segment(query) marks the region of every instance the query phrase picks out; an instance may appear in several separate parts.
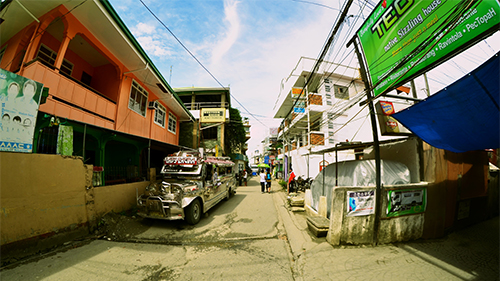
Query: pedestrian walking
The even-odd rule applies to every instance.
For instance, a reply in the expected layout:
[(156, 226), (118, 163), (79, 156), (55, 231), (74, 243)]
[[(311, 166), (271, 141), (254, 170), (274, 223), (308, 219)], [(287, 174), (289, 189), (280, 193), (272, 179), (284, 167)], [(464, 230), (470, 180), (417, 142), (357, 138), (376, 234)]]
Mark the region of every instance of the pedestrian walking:
[(267, 170), (266, 176), (266, 180), (267, 192), (270, 193), (271, 189), (271, 174), (269, 170)]
[(247, 185), (247, 179), (248, 173), (247, 175), (247, 171), (245, 168), (243, 177), (244, 179), (244, 183), (246, 187)]
[(264, 170), (263, 168), (260, 172), (259, 176), (260, 176), (261, 192), (263, 193), (265, 192), (266, 178), (265, 180), (266, 174), (264, 171)]

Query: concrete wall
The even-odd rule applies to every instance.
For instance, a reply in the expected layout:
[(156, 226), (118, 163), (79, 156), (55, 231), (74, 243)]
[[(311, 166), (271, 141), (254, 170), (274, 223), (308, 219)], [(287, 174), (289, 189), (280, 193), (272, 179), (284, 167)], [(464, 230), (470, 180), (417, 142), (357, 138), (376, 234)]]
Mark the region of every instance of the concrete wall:
[(73, 228), (87, 222), (87, 216), (85, 204), (86, 176), (87, 168), (80, 159), (55, 155), (30, 154), (1, 152), (0, 159), (1, 175), (0, 179), (1, 189), (1, 207), (0, 212), (1, 218), (1, 245), (48, 233), (61, 231), (69, 227)]
[[(372, 244), (374, 239), (375, 214), (363, 216), (358, 216), (350, 217), (346, 216), (347, 202), (346, 195), (348, 191), (364, 191), (376, 189), (373, 187), (340, 187), (334, 188), (332, 195), (332, 201), (330, 217), (330, 225), (326, 240), (332, 245), (349, 244)], [(382, 206), (380, 224), (377, 242), (381, 244), (402, 241), (414, 240), (422, 237), (424, 221), (424, 214), (419, 214), (387, 218), (386, 211), (388, 202), (387, 197), (387, 191), (383, 187), (382, 194)], [(426, 184), (407, 184), (409, 185), (386, 186), (387, 189), (406, 189), (426, 187)]]
[(84, 233), (88, 233), (88, 229), (94, 225), (98, 218), (111, 211), (118, 212), (129, 209), (135, 205), (136, 187), (141, 193), (149, 182), (142, 182), (93, 188), (91, 184), (92, 174), (92, 166), (83, 164), (82, 158), (76, 157), (64, 157), (59, 155), (0, 152), (0, 218), (0, 246), (28, 239), (49, 237), (59, 233), (85, 229)]

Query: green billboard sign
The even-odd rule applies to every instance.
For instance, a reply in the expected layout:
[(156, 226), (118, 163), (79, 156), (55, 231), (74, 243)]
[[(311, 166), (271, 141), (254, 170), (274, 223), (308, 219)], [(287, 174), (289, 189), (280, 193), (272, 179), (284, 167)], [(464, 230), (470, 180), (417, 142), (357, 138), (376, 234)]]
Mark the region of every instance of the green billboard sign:
[(498, 29), (500, 21), (500, 7), (497, 0), (470, 1), (442, 0), (383, 0), (376, 7), (357, 33), (365, 58), (370, 78), (375, 96), (382, 94), (400, 85), (411, 77), (419, 74), (433, 67), (459, 52), (464, 48), (492, 33)]

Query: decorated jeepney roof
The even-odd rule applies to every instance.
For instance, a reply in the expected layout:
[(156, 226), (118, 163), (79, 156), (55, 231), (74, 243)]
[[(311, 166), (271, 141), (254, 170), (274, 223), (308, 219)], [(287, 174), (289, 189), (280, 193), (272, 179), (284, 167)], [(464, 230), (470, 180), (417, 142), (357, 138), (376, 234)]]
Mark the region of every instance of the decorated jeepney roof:
[(203, 161), (208, 164), (213, 164), (221, 166), (233, 166), (234, 164), (235, 163), (226, 158), (218, 157), (208, 157)]

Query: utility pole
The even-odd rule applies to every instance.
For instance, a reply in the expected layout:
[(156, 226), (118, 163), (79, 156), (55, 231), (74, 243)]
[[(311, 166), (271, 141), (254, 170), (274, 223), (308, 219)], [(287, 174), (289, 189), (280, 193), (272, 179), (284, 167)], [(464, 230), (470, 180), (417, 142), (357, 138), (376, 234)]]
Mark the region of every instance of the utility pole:
[(376, 245), (378, 242), (378, 233), (380, 224), (381, 206), (381, 168), (380, 147), (379, 143), (375, 109), (374, 109), (372, 93), (367, 77), (364, 64), (364, 61), (362, 57), (357, 44), (355, 41), (356, 37), (349, 42), (347, 46), (349, 46), (354, 43), (355, 50), (360, 66), (360, 72), (365, 85), (365, 89), (367, 97), (367, 101), (372, 125), (373, 141), (373, 145), (375, 154), (376, 172), (376, 182), (375, 205), (375, 217), (373, 237), (373, 245)]

